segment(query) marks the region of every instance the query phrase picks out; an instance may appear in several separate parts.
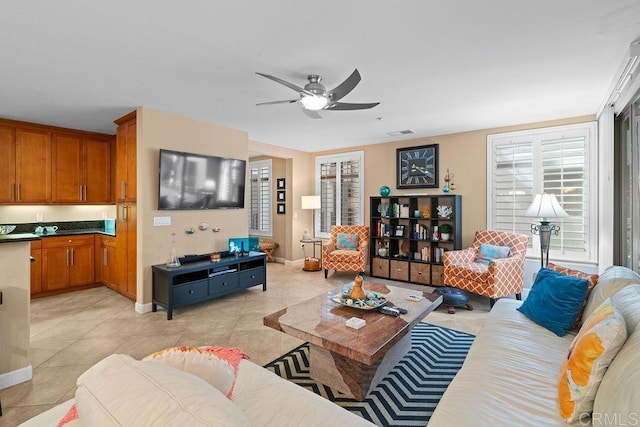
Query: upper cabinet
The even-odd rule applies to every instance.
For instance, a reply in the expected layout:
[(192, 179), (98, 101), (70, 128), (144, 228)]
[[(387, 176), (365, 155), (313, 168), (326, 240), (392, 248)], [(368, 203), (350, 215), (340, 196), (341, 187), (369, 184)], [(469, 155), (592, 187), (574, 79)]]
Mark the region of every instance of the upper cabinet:
[(16, 165), (17, 201), (21, 203), (46, 203), (51, 200), (51, 133), (45, 130), (33, 129), (24, 129), (18, 128), (16, 134)]
[(137, 186), (136, 171), (136, 146), (137, 136), (136, 113), (135, 111), (115, 121), (118, 126), (116, 138), (116, 201), (135, 201), (137, 197), (136, 184)]
[(0, 204), (89, 204), (112, 203), (112, 164), (114, 141), (113, 136), (0, 119), (0, 148), (3, 154), (0, 158)]
[(0, 148), (3, 154), (0, 159), (0, 203), (48, 203), (51, 199), (51, 139), (50, 132), (38, 129), (18, 128), (0, 124)]
[(53, 181), (52, 202), (57, 203), (109, 203), (111, 199), (111, 151), (112, 143), (110, 138), (53, 133), (52, 156)]
[(0, 158), (0, 203), (11, 203), (15, 202), (15, 183), (16, 157), (15, 128), (0, 125), (0, 150), (3, 154)]

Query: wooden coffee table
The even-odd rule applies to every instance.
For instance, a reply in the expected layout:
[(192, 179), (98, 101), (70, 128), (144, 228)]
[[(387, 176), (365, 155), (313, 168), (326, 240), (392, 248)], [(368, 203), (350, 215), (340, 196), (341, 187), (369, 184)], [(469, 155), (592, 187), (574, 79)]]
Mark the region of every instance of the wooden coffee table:
[[(411, 329), (442, 302), (442, 296), (373, 282), (365, 282), (363, 288), (386, 295), (390, 306), (396, 305), (407, 309), (409, 313), (395, 317), (377, 312), (343, 306), (333, 301), (332, 297), (343, 292), (341, 287), (264, 317), (265, 325), (310, 343), (310, 376), (315, 380), (358, 400), (364, 400), (369, 391), (378, 384), (409, 350), (411, 345)], [(347, 327), (344, 323), (353, 316), (365, 319), (366, 325), (358, 330)], [(418, 302), (409, 301), (405, 298), (410, 294), (420, 294), (424, 297)], [(344, 285), (350, 288), (353, 284)]]

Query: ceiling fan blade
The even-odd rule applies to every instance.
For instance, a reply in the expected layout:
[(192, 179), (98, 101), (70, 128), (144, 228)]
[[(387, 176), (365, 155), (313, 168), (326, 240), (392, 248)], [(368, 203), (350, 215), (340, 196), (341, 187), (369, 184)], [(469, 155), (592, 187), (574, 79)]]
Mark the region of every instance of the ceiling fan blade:
[(318, 112), (314, 110), (310, 110), (303, 108), (302, 107), (302, 111), (309, 117), (313, 119), (321, 119), (322, 117)]
[(255, 105), (266, 105), (279, 104), (283, 104), (294, 103), (298, 101), (298, 99), (293, 99), (295, 100), (289, 100), (275, 101), (258, 103)]
[(354, 89), (357, 84), (361, 81), (361, 76), (356, 68), (354, 71), (348, 78), (335, 88), (329, 92), (333, 101), (337, 101), (345, 96)]
[(373, 103), (347, 103), (335, 102), (326, 107), (325, 110), (354, 110), (367, 109), (372, 108), (380, 104), (379, 102)]
[(272, 80), (300, 93), (302, 93), (310, 95), (314, 95), (313, 93), (308, 91), (301, 87), (271, 75), (270, 75), (257, 72), (255, 73), (259, 75)]

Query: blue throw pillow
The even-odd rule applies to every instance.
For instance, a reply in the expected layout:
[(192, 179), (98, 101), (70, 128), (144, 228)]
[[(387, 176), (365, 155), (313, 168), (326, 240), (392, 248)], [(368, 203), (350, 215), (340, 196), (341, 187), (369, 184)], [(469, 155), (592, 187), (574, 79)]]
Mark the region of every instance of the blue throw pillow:
[(358, 247), (358, 242), (359, 238), (358, 234), (339, 233), (337, 237), (337, 241), (336, 243), (337, 249), (356, 250)]
[(537, 274), (534, 284), (523, 304), (517, 310), (521, 312), (531, 320), (560, 336), (564, 336), (573, 326), (582, 307), (589, 284), (588, 279), (567, 276), (546, 268), (541, 268)]
[(492, 245), (482, 243), (479, 248), (479, 252), (477, 257), (476, 262), (477, 263), (488, 265), (490, 261), (496, 259), (507, 258), (509, 255), (510, 247), (506, 246), (502, 246)]

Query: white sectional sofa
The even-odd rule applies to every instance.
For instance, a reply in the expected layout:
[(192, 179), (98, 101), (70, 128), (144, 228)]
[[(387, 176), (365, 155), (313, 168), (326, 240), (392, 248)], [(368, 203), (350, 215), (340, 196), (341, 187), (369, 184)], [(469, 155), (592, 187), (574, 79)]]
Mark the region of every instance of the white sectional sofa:
[[(444, 394), (429, 422), (429, 427), (474, 426), (544, 426), (567, 425), (560, 415), (558, 400), (558, 380), (562, 363), (575, 336), (575, 332), (560, 337), (532, 321), (516, 309), (523, 302), (502, 298), (494, 305), (483, 328), (476, 338), (462, 367)], [(596, 392), (592, 417), (580, 419), (575, 425), (611, 426), (616, 425), (640, 425), (640, 293), (640, 276), (628, 269), (621, 267), (609, 267), (600, 277), (588, 300), (583, 317), (584, 320), (610, 296), (623, 313), (628, 337), (606, 371)]]
[(273, 426), (372, 426), (368, 421), (297, 385), (283, 379), (262, 367), (248, 360), (240, 360), (231, 398), (227, 398), (224, 392), (197, 376), (173, 367), (147, 361), (138, 361), (126, 355), (111, 355), (92, 367), (79, 378), (76, 398), (63, 403), (27, 421), (23, 426), (56, 426), (75, 402), (79, 417), (66, 424), (67, 427), (112, 425), (133, 426)]

